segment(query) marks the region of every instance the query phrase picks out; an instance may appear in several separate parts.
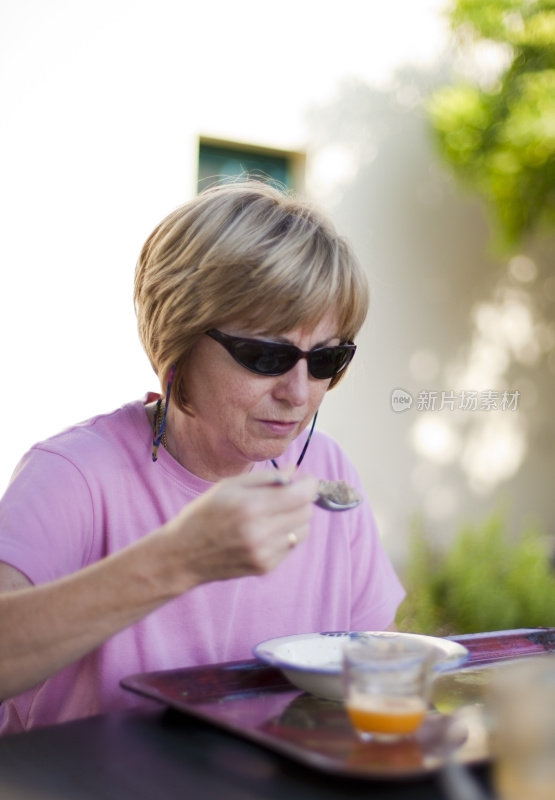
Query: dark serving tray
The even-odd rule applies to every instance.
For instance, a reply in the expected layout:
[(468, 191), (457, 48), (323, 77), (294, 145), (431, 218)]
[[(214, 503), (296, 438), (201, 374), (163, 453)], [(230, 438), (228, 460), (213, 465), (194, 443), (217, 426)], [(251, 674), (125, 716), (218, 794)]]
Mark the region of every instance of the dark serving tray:
[(414, 737), (395, 744), (363, 743), (357, 739), (341, 703), (316, 697), (298, 690), (279, 671), (256, 660), (247, 660), (134, 675), (121, 680), (123, 688), (149, 697), (263, 745), (319, 770), (361, 778), (385, 780), (399, 780), (428, 775), (436, 770), (450, 757), (460, 763), (471, 764), (487, 761), (490, 757), (488, 735), (482, 710), (484, 693), (497, 665), (508, 660), (548, 653), (555, 650), (555, 628), (543, 629), (526, 629), (449, 637), (469, 648), (470, 658), (462, 669), (438, 676), (434, 684), (433, 703), (435, 707)]

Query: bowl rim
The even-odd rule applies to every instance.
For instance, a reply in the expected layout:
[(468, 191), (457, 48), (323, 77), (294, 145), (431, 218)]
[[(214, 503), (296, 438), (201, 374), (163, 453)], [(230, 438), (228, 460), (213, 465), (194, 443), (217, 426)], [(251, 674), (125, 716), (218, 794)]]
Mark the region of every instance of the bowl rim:
[(376, 635), (409, 637), (427, 642), (440, 654), (439, 660), (433, 665), (433, 670), (439, 672), (450, 671), (458, 668), (468, 660), (470, 653), (465, 646), (448, 638), (431, 636), (432, 635), (397, 631), (352, 631), (311, 632), (274, 637), (263, 641), (253, 647), (253, 655), (267, 664), (285, 671), (303, 672), (324, 675), (337, 676), (341, 674), (342, 669), (340, 664), (323, 666), (300, 664), (286, 660), (267, 648), (275, 648), (282, 644), (303, 640), (318, 639), (322, 637), (331, 639), (350, 638), (366, 634)]

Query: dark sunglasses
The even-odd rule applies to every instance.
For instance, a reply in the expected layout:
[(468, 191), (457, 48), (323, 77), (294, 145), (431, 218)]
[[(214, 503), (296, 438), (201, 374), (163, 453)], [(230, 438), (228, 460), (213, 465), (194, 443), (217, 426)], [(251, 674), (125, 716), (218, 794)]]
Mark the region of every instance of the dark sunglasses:
[(257, 374), (268, 376), (280, 376), (292, 369), (301, 358), (306, 358), (310, 375), (317, 379), (330, 379), (336, 377), (348, 366), (356, 351), (356, 345), (349, 343), (333, 346), (316, 347), (308, 351), (304, 351), (294, 345), (232, 336), (211, 328), (206, 334), (222, 345), (240, 365)]

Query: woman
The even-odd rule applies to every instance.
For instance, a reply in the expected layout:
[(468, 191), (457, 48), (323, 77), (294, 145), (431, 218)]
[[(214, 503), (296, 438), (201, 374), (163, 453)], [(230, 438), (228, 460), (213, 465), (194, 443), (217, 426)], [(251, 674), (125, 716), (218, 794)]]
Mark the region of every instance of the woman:
[(382, 629), (392, 625), (403, 591), (381, 545), (368, 503), (336, 515), (313, 506), (318, 478), (347, 481), (363, 492), (355, 470), (332, 439), (309, 428), (327, 390), (341, 378), (354, 352), (354, 340), (368, 310), (365, 278), (351, 251), (326, 220), (308, 206), (258, 181), (223, 185), (203, 193), (167, 217), (146, 241), (136, 269), (135, 298), (140, 336), (162, 388), (162, 396), (153, 395), (73, 427), (31, 449), (20, 462), (0, 506), (0, 730), (12, 732), (145, 702), (118, 687), (121, 678), (133, 673), (251, 657), (255, 643), (274, 636), (319, 630)]

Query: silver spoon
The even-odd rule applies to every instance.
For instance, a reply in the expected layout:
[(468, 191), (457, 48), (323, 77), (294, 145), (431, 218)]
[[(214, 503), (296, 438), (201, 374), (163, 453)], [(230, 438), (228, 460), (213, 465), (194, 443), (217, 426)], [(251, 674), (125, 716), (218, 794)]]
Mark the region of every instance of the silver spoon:
[(336, 481), (320, 480), (317, 498), (313, 501), (317, 506), (330, 511), (342, 511), (351, 509), (357, 507), (362, 501), (362, 499), (356, 490), (343, 481)]
[[(320, 480), (317, 495), (313, 502), (319, 507), (329, 511), (342, 511), (349, 510), (358, 506), (362, 501), (362, 499), (356, 490), (343, 481), (338, 481)], [(282, 473), (276, 473), (274, 480), (275, 485), (283, 485), (290, 482), (290, 478)]]

